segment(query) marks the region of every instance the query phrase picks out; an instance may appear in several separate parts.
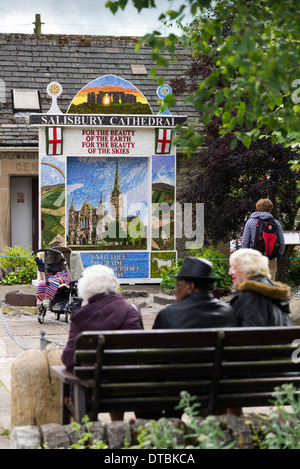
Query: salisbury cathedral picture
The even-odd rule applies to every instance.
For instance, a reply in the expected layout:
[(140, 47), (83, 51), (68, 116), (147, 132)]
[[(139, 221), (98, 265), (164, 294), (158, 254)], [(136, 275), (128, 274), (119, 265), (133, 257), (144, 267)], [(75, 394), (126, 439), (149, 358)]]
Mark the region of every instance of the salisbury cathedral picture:
[[(147, 184), (147, 160), (143, 158), (137, 158), (127, 159), (122, 166), (122, 171), (120, 171), (120, 161), (116, 158), (103, 159), (75, 158), (68, 158), (68, 188), (72, 197), (68, 212), (68, 228), (67, 245), (73, 249), (85, 250), (90, 248), (97, 249), (134, 249), (143, 250), (147, 249), (147, 207), (148, 203)], [(142, 202), (136, 203), (136, 197), (138, 193)], [(91, 173), (87, 170), (91, 167)], [(120, 183), (120, 172), (122, 176)]]

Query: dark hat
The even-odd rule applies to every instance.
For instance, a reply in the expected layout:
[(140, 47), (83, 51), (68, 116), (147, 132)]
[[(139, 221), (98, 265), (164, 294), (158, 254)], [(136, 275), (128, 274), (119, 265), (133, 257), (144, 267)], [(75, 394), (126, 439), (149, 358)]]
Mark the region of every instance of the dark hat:
[(183, 262), (182, 266), (178, 272), (174, 277), (180, 277), (185, 278), (209, 280), (213, 281), (216, 280), (212, 275), (212, 266), (211, 262), (203, 258), (187, 257)]

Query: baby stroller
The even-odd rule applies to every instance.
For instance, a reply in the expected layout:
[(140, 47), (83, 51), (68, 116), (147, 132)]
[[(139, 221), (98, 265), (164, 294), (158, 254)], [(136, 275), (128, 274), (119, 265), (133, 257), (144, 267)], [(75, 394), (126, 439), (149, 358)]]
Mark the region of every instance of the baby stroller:
[[(62, 313), (65, 317), (65, 322), (69, 323), (71, 314), (76, 310), (81, 307), (82, 299), (78, 297), (77, 284), (83, 270), (83, 266), (79, 253), (72, 253), (71, 249), (63, 247), (58, 247), (55, 249), (42, 249), (35, 251), (35, 259), (41, 279), (37, 288), (36, 296), (40, 303), (38, 311), (38, 321), (43, 325), (45, 316), (48, 310), (56, 314), (56, 319), (59, 320)], [(43, 257), (38, 256), (39, 253), (44, 253)]]

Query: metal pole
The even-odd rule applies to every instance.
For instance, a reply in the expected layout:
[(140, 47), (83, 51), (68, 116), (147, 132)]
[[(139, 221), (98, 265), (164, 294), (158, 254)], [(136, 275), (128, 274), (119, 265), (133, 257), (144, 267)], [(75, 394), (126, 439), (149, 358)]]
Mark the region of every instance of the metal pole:
[(46, 332), (45, 331), (44, 329), (41, 329), (40, 334), (41, 334), (40, 343), (40, 350), (45, 350), (47, 345), (47, 341), (45, 337)]

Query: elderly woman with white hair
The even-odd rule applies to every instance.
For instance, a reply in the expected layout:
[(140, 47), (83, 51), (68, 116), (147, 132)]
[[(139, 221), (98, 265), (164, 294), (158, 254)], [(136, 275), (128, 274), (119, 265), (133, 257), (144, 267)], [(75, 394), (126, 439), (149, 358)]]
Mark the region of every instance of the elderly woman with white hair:
[(230, 303), (237, 314), (238, 326), (243, 327), (286, 326), (293, 326), (289, 317), (290, 311), (289, 305), (290, 293), (290, 287), (280, 282), (274, 282), (270, 280), (270, 273), (268, 263), (268, 258), (264, 256), (258, 251), (246, 248), (235, 251), (230, 257), (230, 265), (229, 274), (232, 278), (232, 281), (237, 290)]
[(83, 306), (72, 314), (68, 341), (62, 355), (62, 361), (67, 369), (72, 369), (74, 365), (73, 357), (74, 353), (75, 340), (79, 332), (97, 330), (122, 330), (143, 329), (141, 318), (137, 310), (124, 299), (122, 294), (118, 293), (119, 282), (112, 269), (106, 266), (100, 265), (94, 265), (86, 268), (78, 282), (78, 291), (79, 295), (83, 300)]

